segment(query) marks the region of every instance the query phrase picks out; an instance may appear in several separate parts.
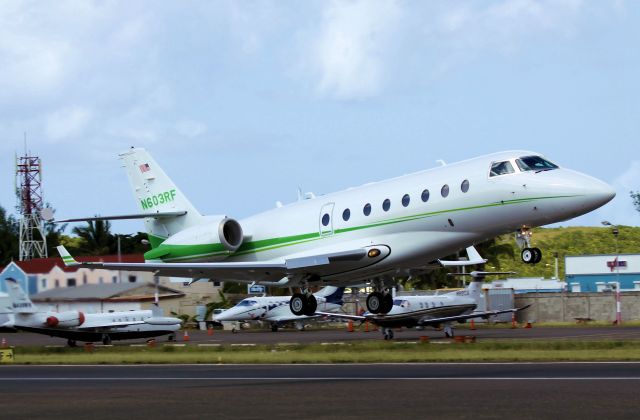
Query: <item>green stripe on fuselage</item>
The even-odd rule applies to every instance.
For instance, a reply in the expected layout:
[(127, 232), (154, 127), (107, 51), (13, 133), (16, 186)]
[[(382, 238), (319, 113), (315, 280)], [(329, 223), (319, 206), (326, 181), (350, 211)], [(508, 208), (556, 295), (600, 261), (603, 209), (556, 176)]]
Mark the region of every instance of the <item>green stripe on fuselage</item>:
[[(181, 261), (227, 254), (231, 257), (245, 255), (323, 239), (332, 235), (321, 236), (319, 232), (266, 239), (243, 243), (236, 252), (230, 253), (220, 244), (176, 245), (166, 245), (161, 243), (154, 249), (145, 253), (145, 259), (161, 259), (165, 261)], [(525, 198), (500, 201), (482, 205), (473, 206), (422, 213), (396, 218), (392, 218), (368, 224), (334, 230), (334, 234), (338, 234), (365, 229), (427, 218), (449, 213), (518, 204), (547, 199), (554, 199), (576, 197), (576, 195), (566, 195), (562, 196), (552, 196)]]

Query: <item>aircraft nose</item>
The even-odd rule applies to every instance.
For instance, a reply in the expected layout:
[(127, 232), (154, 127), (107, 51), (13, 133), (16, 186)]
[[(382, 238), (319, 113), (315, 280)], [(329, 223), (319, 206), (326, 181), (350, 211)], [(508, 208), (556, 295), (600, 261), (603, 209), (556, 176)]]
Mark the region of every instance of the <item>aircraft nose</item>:
[(597, 185), (594, 185), (592, 194), (593, 198), (601, 203), (601, 205), (605, 204), (612, 200), (616, 195), (615, 190), (611, 186), (604, 182), (598, 181)]

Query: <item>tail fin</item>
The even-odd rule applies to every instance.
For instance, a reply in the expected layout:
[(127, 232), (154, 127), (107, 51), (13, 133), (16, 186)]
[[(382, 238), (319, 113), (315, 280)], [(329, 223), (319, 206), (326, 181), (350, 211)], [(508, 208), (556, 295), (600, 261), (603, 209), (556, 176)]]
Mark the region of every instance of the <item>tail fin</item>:
[(322, 289), (316, 293), (317, 296), (325, 298), (327, 303), (337, 304), (341, 305), (343, 302), (342, 298), (344, 293), (345, 287), (339, 287), (327, 286)]
[[(144, 220), (151, 245), (155, 247), (166, 238), (181, 230), (204, 222), (204, 217), (200, 214), (166, 174), (160, 166), (144, 148), (132, 148), (119, 155), (125, 169), (135, 197), (143, 213), (148, 213), (151, 217)], [(152, 218), (153, 214), (159, 212), (174, 212), (176, 211), (186, 211), (186, 215), (166, 218)]]
[(36, 308), (33, 304), (20, 285), (16, 280), (12, 279), (4, 279), (7, 283), (7, 290), (13, 311), (16, 313), (34, 313), (38, 312)]

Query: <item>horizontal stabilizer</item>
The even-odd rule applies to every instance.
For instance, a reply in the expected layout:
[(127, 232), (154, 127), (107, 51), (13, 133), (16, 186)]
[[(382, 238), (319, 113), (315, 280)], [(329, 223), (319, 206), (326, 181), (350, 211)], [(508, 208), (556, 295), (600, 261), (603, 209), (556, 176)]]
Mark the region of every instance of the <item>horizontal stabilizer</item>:
[(487, 260), (482, 258), (479, 253), (474, 246), (471, 246), (466, 249), (468, 260), (464, 261), (459, 261), (437, 260), (443, 267), (452, 267), (469, 266), (483, 264), (487, 262)]
[(186, 215), (188, 211), (176, 211), (174, 212), (168, 212), (146, 213), (124, 215), (104, 216), (95, 216), (91, 217), (75, 218), (59, 220), (49, 220), (50, 222), (55, 223), (65, 223), (70, 222), (91, 221), (114, 220), (144, 219), (142, 218), (156, 218), (156, 219), (177, 217)]

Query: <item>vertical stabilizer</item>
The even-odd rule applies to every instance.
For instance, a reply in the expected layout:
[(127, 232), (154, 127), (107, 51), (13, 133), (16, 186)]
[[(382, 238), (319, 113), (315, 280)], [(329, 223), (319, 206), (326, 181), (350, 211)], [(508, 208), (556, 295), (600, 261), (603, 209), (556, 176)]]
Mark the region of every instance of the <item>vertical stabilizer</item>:
[(38, 312), (35, 306), (31, 301), (20, 285), (16, 280), (12, 279), (6, 279), (7, 289), (12, 308), (14, 313), (23, 314), (30, 313), (34, 313)]
[[(138, 205), (142, 212), (150, 214), (150, 218), (144, 220), (151, 244), (154, 248), (165, 239), (183, 229), (203, 223), (204, 219), (148, 152), (142, 148), (132, 148), (119, 155), (124, 167)], [(186, 211), (185, 215), (167, 218), (153, 218), (152, 214), (160, 212), (176, 212), (178, 211)]]

